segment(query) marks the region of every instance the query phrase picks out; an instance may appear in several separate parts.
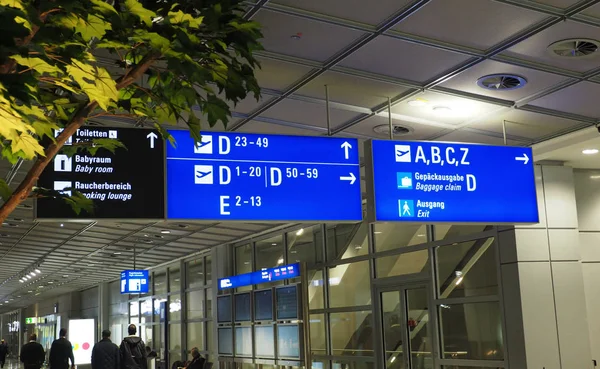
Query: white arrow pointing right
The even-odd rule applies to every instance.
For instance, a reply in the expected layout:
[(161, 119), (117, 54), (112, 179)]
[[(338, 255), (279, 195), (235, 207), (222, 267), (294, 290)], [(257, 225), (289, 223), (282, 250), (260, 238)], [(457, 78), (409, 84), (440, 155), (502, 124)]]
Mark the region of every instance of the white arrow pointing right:
[(354, 184), (356, 180), (356, 176), (352, 173), (350, 173), (349, 176), (340, 176), (340, 180), (345, 181), (349, 181), (351, 186), (353, 184)]
[(515, 160), (519, 161), (523, 161), (523, 162), (525, 165), (528, 164), (529, 160), (530, 160), (527, 154), (525, 153), (521, 156), (515, 157)]

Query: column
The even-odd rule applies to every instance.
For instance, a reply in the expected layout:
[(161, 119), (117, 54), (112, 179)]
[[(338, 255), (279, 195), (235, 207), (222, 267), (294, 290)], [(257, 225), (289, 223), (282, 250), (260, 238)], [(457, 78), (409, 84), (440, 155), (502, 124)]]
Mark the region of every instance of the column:
[(102, 339), (101, 338), (101, 332), (106, 329), (110, 329), (109, 314), (109, 308), (110, 310), (109, 301), (109, 287), (107, 282), (103, 282), (98, 285), (98, 340)]
[(575, 195), (573, 168), (561, 166), (536, 166), (536, 182), (540, 220), (539, 224), (500, 229), (499, 234), (500, 258), (503, 289), (509, 368), (556, 369), (591, 368), (591, 357), (586, 302), (584, 289), (579, 239), (577, 209)]

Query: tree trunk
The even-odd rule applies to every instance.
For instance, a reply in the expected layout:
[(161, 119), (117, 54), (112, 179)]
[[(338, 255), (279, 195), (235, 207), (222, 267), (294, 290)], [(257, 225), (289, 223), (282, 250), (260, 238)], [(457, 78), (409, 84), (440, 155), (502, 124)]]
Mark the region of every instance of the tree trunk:
[[(72, 119), (57, 138), (55, 143), (52, 143), (45, 151), (45, 156), (38, 158), (21, 183), (5, 203), (0, 208), (0, 223), (3, 223), (22, 201), (27, 199), (39, 177), (43, 171), (72, 135), (84, 124), (91, 112), (95, 110), (99, 105), (93, 100), (83, 107)], [(125, 88), (133, 83), (142, 76), (159, 56), (156, 54), (150, 54), (139, 64), (128, 73), (117, 80), (116, 86), (118, 90)]]

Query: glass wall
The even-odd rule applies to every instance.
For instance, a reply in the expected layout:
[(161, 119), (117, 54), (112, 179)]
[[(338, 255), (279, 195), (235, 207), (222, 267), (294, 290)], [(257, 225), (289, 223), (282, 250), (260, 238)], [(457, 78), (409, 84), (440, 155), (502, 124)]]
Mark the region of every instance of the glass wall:
[[(141, 296), (133, 295), (120, 295), (119, 290), (119, 281), (110, 283), (109, 308), (110, 320), (113, 342), (119, 343), (127, 334), (127, 326), (131, 323), (138, 325), (138, 333), (148, 346), (160, 356), (160, 350), (163, 345), (163, 333), (166, 328), (169, 334), (169, 344), (166, 348), (169, 353), (169, 369), (175, 361), (181, 360), (185, 361), (191, 358), (189, 354), (192, 348), (197, 347), (202, 354), (213, 362), (214, 348), (208, 340), (212, 335), (210, 331), (212, 319), (211, 308), (212, 294), (211, 289), (212, 279), (210, 254), (206, 254), (185, 262), (177, 262), (163, 268), (159, 268), (151, 272), (151, 290), (149, 294)], [(162, 302), (166, 304), (166, 311), (168, 315), (168, 328), (160, 321), (160, 311)]]

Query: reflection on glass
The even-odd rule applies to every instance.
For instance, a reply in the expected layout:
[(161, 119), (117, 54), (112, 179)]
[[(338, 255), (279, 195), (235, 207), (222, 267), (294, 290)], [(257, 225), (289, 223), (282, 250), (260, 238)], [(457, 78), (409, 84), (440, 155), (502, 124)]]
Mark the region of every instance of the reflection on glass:
[(447, 298), (494, 295), (498, 294), (498, 283), (496, 269), (496, 255), (494, 237), (476, 240), (437, 248), (438, 276), (439, 295), (442, 299)]
[(375, 369), (375, 364), (371, 362), (357, 362), (346, 360), (336, 360), (332, 361), (332, 369)]
[(181, 290), (181, 271), (179, 266), (169, 267), (169, 292), (180, 292)]
[(177, 321), (181, 320), (181, 312), (182, 308), (181, 303), (181, 298), (179, 294), (175, 295), (171, 295), (169, 298), (169, 317), (170, 321)]
[(252, 356), (252, 327), (248, 326), (239, 326), (235, 328), (235, 356)]
[(428, 327), (429, 321), (428, 297), (426, 288), (406, 289), (407, 321), (407, 329), (410, 354), (411, 369), (426, 369), (433, 368), (432, 341), (430, 336)]
[(206, 288), (206, 303), (204, 311), (206, 312), (206, 317), (213, 318), (214, 320), (212, 313), (213, 309), (212, 302), (212, 289), (208, 288), (207, 290)]
[(427, 230), (425, 225), (411, 224), (385, 223), (374, 224), (374, 240), (376, 253), (377, 252), (385, 251), (410, 246), (422, 244), (427, 242)]
[(412, 274), (421, 273), (427, 273), (430, 271), (429, 252), (427, 249), (422, 250), (395, 255), (377, 258), (376, 261), (376, 270), (377, 278), (382, 278)]
[(216, 353), (215, 343), (213, 339), (213, 322), (211, 321), (207, 321), (206, 324), (206, 334), (207, 350), (211, 353)]
[(219, 354), (228, 355), (233, 355), (233, 335), (232, 328), (218, 328), (218, 346)]
[(274, 329), (273, 325), (257, 325), (254, 327), (255, 335), (255, 342), (257, 343), (255, 347), (256, 353), (256, 357), (263, 358), (273, 358), (275, 355), (275, 348), (274, 344), (267, 344), (270, 342), (274, 342)]
[(181, 352), (182, 352), (181, 341), (181, 324), (177, 323), (178, 324), (169, 324), (169, 354), (170, 368), (175, 361), (180, 361), (182, 357)]
[(283, 246), (283, 239), (282, 235), (277, 235), (277, 236), (260, 241), (255, 243), (256, 253), (256, 270), (260, 270), (264, 268), (273, 268), (285, 264), (283, 256), (284, 247)]
[(327, 225), (327, 244), (326, 244), (328, 260), (332, 261), (341, 259), (345, 259), (369, 254), (368, 253), (368, 238), (369, 227), (367, 223), (363, 222), (364, 223), (350, 224)]
[(188, 262), (187, 267), (187, 288), (191, 288), (200, 287), (204, 285), (204, 267), (203, 258), (202, 258)]
[(205, 261), (205, 269), (206, 279), (206, 283), (209, 284), (212, 282), (212, 263), (211, 256), (206, 256)]
[(402, 324), (403, 320), (401, 310), (401, 296), (399, 291), (393, 291), (389, 292), (385, 292), (381, 294), (381, 304), (383, 324), (382, 323), (384, 338), (386, 368), (401, 369), (405, 369), (405, 360), (403, 350), (403, 339), (404, 328)]
[(504, 356), (500, 308), (498, 302), (487, 302), (485, 303), (476, 303), (449, 305), (439, 305), (440, 324), (442, 331), (443, 357), (448, 359), (491, 360), (503, 360)]
[(192, 323), (187, 323), (187, 345), (186, 350), (189, 351), (196, 346), (199, 350), (203, 351), (205, 350), (204, 339), (204, 323), (200, 322), (196, 322)]
[(322, 261), (323, 240), (322, 235), (322, 229), (321, 225), (315, 225), (315, 226), (304, 228), (291, 232), (287, 233), (287, 236), (289, 264), (301, 262), (306, 262), (308, 266), (310, 266)]
[(154, 273), (154, 293), (155, 295), (166, 294), (167, 292), (166, 273), (163, 271), (164, 272)]
[[(235, 257), (236, 267), (236, 274), (243, 274), (252, 272), (252, 244), (240, 246), (235, 248), (235, 252), (236, 258)], [(247, 287), (238, 288), (237, 291), (251, 290), (252, 286), (245, 286)]]
[(140, 336), (145, 343), (147, 347), (149, 347), (153, 350), (155, 350), (155, 347), (153, 339), (153, 326), (151, 325), (146, 325), (141, 327), (140, 332)]
[(323, 275), (323, 270), (308, 270), (308, 278), (309, 282), (308, 291), (309, 309), (320, 309), (324, 308)]
[(434, 228), (434, 239), (437, 240), (450, 239), (456, 237), (472, 234), (478, 233), (482, 232), (491, 228), (493, 226), (479, 225), (435, 225)]
[(373, 356), (373, 343), (375, 339), (373, 328), (373, 320), (371, 311), (361, 311), (358, 312), (330, 313), (330, 320), (331, 340), (332, 352), (333, 355), (351, 356)]
[(140, 311), (139, 306), (139, 302), (137, 301), (133, 302), (130, 302), (129, 305), (129, 312), (132, 322), (137, 323)]
[(277, 337), (278, 357), (281, 358), (300, 359), (300, 335), (299, 326), (294, 324), (288, 325), (277, 325)]
[(187, 315), (188, 319), (195, 319), (204, 317), (203, 309), (204, 303), (204, 290), (196, 290), (198, 291), (187, 292), (187, 302), (186, 300), (187, 307)]
[(369, 261), (362, 261), (354, 263), (339, 265), (329, 268), (329, 301), (330, 307), (342, 307), (366, 305), (371, 304), (370, 275)]
[(310, 314), (310, 345), (313, 355), (326, 355), (326, 350), (325, 315), (323, 314)]
[[(144, 300), (140, 301), (140, 312), (143, 317), (151, 317), (152, 313), (152, 300), (150, 299), (146, 299), (148, 300)], [(150, 319), (145, 321), (150, 322)]]

